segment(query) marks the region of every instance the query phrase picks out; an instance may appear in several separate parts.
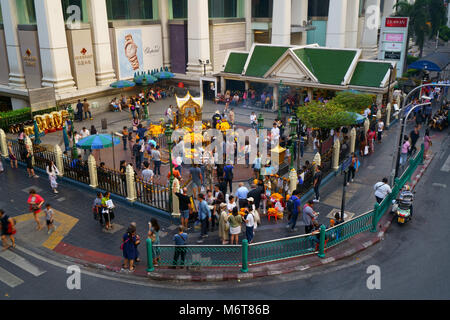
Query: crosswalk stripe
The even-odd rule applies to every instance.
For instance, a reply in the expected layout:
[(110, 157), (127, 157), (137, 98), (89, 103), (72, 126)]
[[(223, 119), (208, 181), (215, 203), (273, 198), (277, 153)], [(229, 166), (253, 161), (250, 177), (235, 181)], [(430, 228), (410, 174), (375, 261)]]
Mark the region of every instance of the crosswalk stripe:
[(4, 258), (4, 259), (13, 264), (37, 277), (47, 272), (40, 269), (36, 266), (24, 258), (11, 251), (7, 250), (6, 251), (0, 252), (0, 257)]
[(21, 279), (12, 274), (6, 270), (0, 267), (0, 281), (4, 283), (10, 287), (13, 288), (23, 283), (24, 281)]

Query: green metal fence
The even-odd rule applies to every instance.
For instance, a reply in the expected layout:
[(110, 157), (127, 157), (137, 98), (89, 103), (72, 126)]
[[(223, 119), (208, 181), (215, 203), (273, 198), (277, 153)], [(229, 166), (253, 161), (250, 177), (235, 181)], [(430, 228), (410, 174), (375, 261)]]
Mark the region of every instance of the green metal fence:
[(409, 160), (409, 165), (401, 177), (396, 179), (391, 193), (379, 204), (375, 204), (374, 210), (370, 211), (327, 230), (322, 225), (320, 232), (252, 244), (248, 245), (247, 240), (243, 240), (241, 245), (188, 245), (184, 246), (166, 245), (152, 245), (151, 241), (147, 239), (148, 265), (148, 272), (154, 271), (152, 257), (160, 257), (159, 266), (172, 266), (176, 265), (174, 257), (178, 256), (178, 265), (181, 264), (181, 257), (184, 256), (184, 266), (213, 267), (241, 267), (241, 272), (248, 272), (248, 266), (302, 256), (316, 254), (321, 258), (325, 258), (325, 250), (341, 243), (363, 232), (371, 231), (376, 232), (378, 223), (382, 217), (388, 210), (401, 189), (410, 180), (416, 169), (423, 162), (424, 150), (423, 143), (420, 150), (414, 158)]

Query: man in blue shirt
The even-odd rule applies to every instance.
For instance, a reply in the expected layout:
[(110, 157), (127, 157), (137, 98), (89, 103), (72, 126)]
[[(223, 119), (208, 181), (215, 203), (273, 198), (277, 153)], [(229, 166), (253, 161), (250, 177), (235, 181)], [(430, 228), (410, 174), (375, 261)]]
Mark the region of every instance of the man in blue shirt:
[(247, 196), (249, 192), (249, 190), (243, 185), (245, 184), (241, 182), (240, 184), (239, 182), (239, 187), (237, 190), (235, 195), (238, 200), (239, 208), (240, 209), (246, 207), (248, 203), (247, 200)]
[(170, 268), (176, 268), (177, 264), (178, 266), (178, 260), (180, 256), (181, 258), (181, 267), (182, 269), (184, 264), (186, 252), (185, 244), (186, 244), (188, 237), (188, 236), (184, 231), (184, 227), (179, 225), (178, 229), (178, 233), (173, 237), (173, 241), (174, 241), (176, 246), (175, 249), (173, 262), (173, 266)]
[(227, 185), (229, 185), (230, 189), (230, 194), (232, 193), (232, 189), (233, 173), (233, 168), (234, 168), (231, 164), (227, 164), (224, 168), (224, 178)]
[(211, 211), (207, 203), (206, 203), (204, 194), (200, 193), (198, 195), (199, 206), (198, 204), (198, 216), (201, 223), (201, 230), (200, 239), (196, 242), (199, 243), (203, 243), (203, 238), (209, 237), (207, 233), (208, 229), (208, 221), (211, 221)]
[(298, 193), (300, 193), (296, 190), (294, 190), (292, 194), (291, 199), (289, 199), (289, 201), (293, 200), (293, 205), (291, 215), (292, 213), (291, 218), (286, 227), (289, 228), (291, 225), (291, 231), (297, 231), (297, 228), (295, 228), (298, 216), (300, 210), (301, 202), (299, 198), (298, 197)]

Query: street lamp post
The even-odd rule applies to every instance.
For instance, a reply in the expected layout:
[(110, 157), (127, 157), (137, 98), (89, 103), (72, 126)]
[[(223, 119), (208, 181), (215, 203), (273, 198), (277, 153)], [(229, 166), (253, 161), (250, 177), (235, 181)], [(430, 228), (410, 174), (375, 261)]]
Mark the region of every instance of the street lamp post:
[(389, 67), (390, 71), (389, 78), (388, 88), (387, 97), (386, 107), (387, 105), (390, 101), (389, 98), (390, 100), (390, 93), (391, 79), (393, 68), (392, 64), (390, 64)]
[[(259, 137), (258, 141), (259, 147), (261, 146), (263, 142), (262, 139), (262, 131), (264, 128), (264, 119), (262, 114), (260, 114), (257, 121), (258, 121), (258, 131)], [(263, 158), (261, 153), (260, 155), (261, 161), (259, 173), (259, 179), (261, 180), (263, 179), (262, 170), (263, 165), (262, 160)], [(261, 149), (260, 147), (259, 149)]]
[(171, 128), (170, 124), (166, 124), (166, 127), (165, 134), (168, 140), (167, 142), (169, 150), (169, 166), (170, 170), (169, 189), (169, 211), (172, 212), (173, 210), (172, 187), (174, 178), (173, 173), (172, 155), (171, 154), (173, 142), (172, 139), (172, 134), (173, 132)]

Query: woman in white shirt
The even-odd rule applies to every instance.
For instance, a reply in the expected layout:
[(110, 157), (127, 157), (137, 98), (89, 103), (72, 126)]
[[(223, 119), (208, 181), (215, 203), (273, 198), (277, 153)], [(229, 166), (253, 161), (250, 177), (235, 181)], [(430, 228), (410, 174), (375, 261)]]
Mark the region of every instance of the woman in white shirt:
[(46, 171), (49, 177), (49, 179), (51, 187), (52, 188), (54, 193), (56, 194), (60, 193), (57, 190), (58, 184), (56, 180), (58, 175), (60, 174), (56, 166), (53, 161), (50, 161), (46, 168)]
[(236, 204), (234, 200), (234, 196), (230, 195), (228, 198), (227, 208), (228, 212), (232, 212), (234, 207), (236, 207)]

